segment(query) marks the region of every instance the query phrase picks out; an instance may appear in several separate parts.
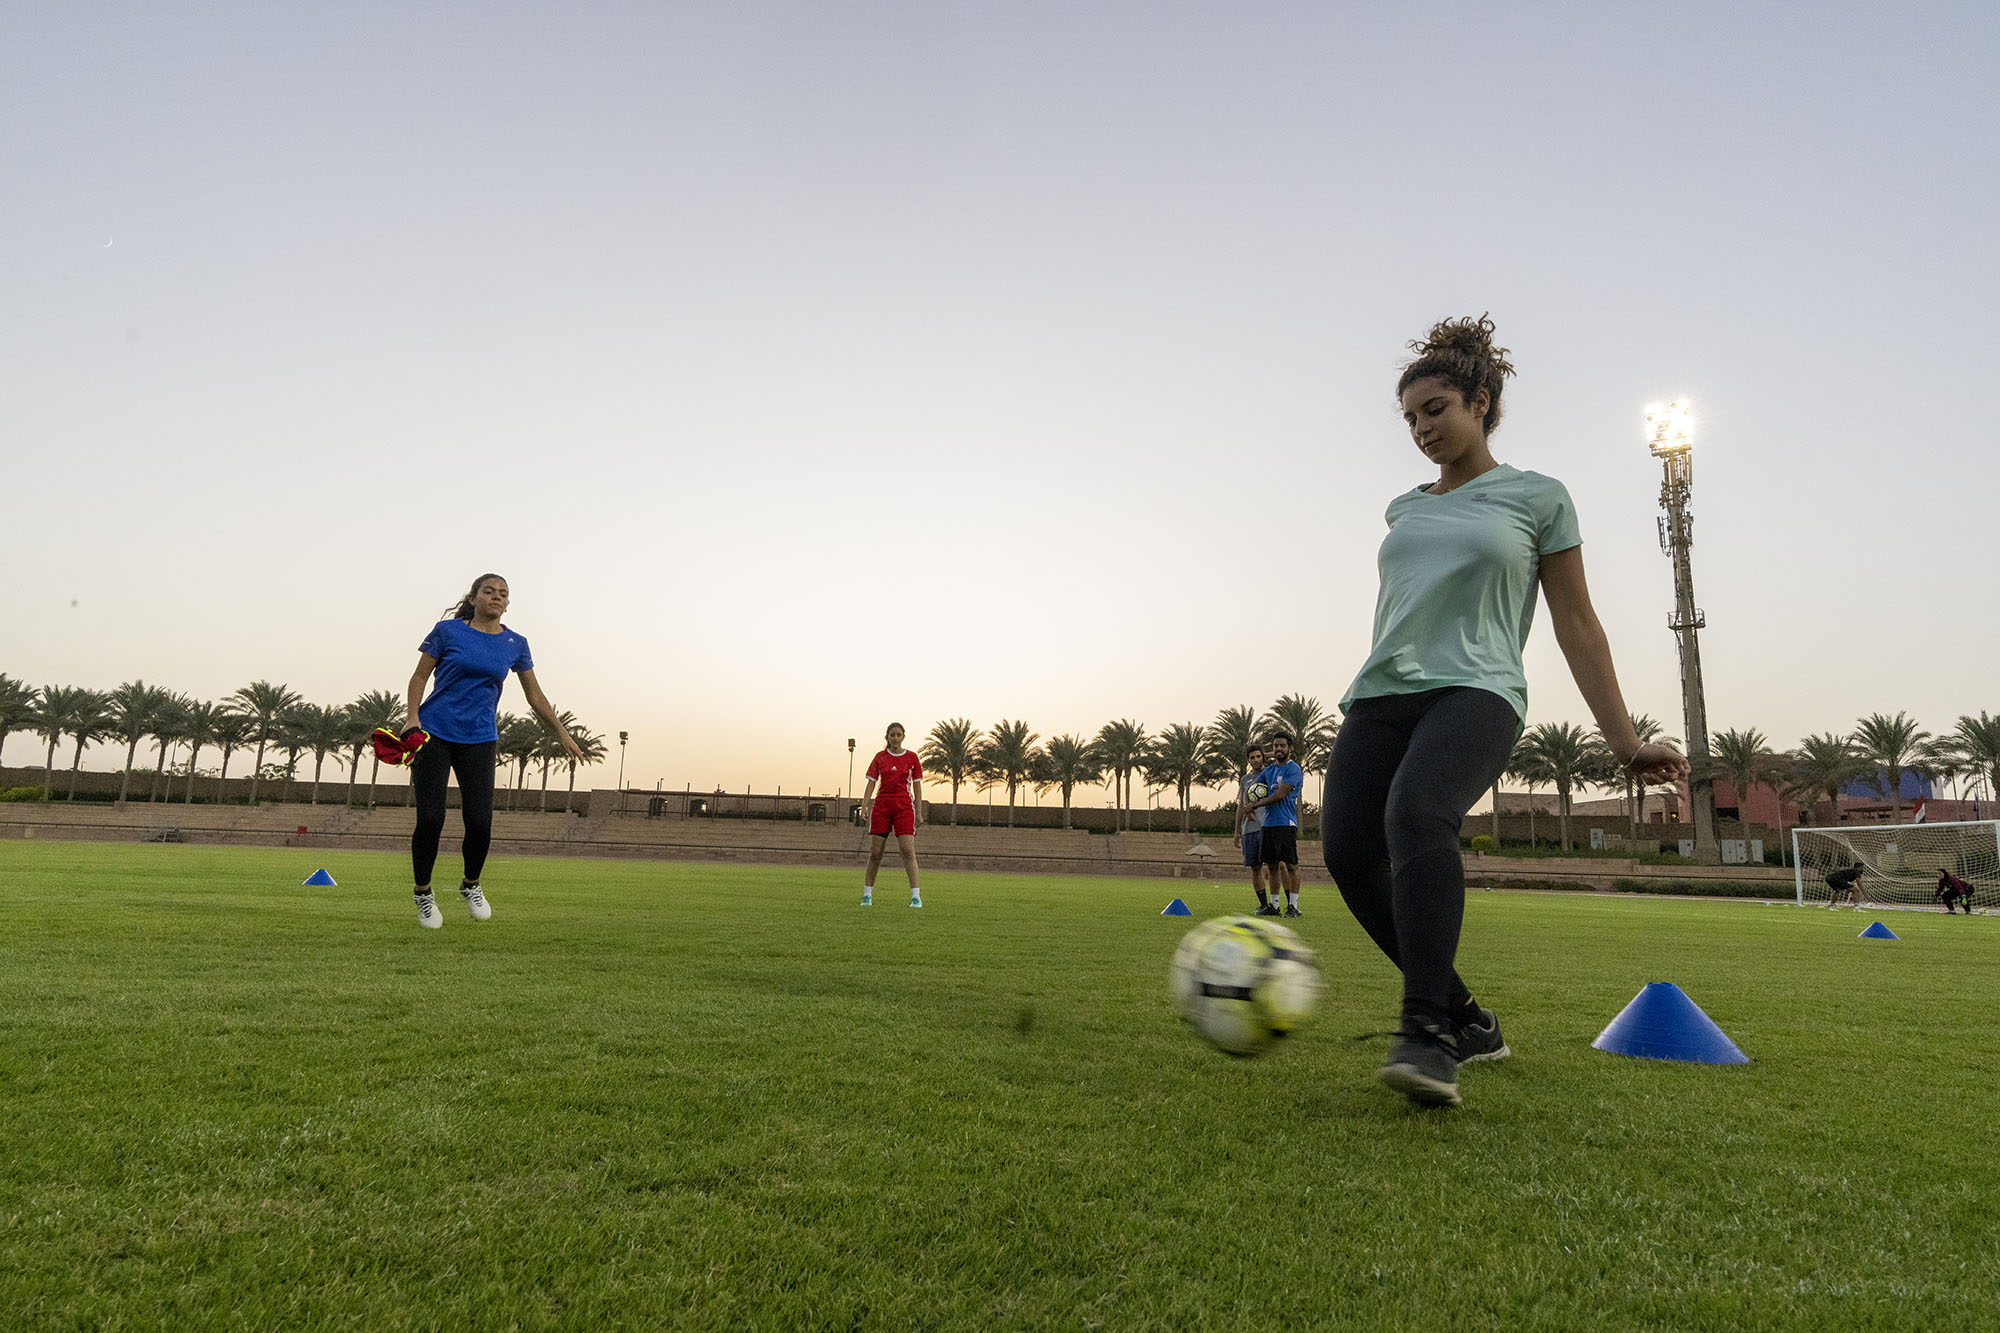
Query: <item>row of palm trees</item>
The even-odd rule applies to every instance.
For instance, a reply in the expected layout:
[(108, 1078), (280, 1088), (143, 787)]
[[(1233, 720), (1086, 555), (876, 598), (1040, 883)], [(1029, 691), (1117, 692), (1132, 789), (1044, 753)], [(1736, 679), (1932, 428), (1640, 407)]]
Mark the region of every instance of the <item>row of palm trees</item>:
[[(312, 802), (317, 802), (324, 763), (330, 755), (349, 766), (348, 801), (354, 803), (360, 757), (374, 728), (399, 726), (405, 701), (391, 690), (369, 691), (345, 706), (314, 706), (283, 685), (256, 681), (213, 704), (133, 680), (108, 693), (65, 685), (34, 689), (0, 673), (0, 747), (13, 729), (31, 729), (47, 742), (42, 798), (49, 798), (59, 743), (74, 740), (68, 792), (73, 797), (84, 746), (119, 739), (128, 745), (119, 799), (127, 799), (141, 743), (159, 747), (148, 800), (171, 799), (176, 773), (168, 758), (185, 752), (185, 800), (193, 801), (198, 759), (205, 750), (219, 750), (222, 781), (235, 754), (255, 746), (250, 798), (255, 803), (269, 748), (284, 753), (287, 791), (300, 754), (314, 756)], [(1133, 777), (1175, 793), (1186, 832), (1193, 790), (1225, 784), (1237, 774), (1251, 742), (1281, 730), (1293, 737), (1293, 755), (1308, 774), (1325, 770), (1339, 724), (1315, 697), (1289, 693), (1261, 713), (1248, 705), (1222, 709), (1209, 724), (1176, 723), (1155, 734), (1129, 718), (1106, 723), (1093, 735), (1062, 734), (1044, 741), (1023, 721), (1003, 719), (985, 732), (961, 717), (936, 724), (918, 749), (933, 777), (950, 782), (952, 823), (963, 784), (1006, 791), (1010, 826), (1021, 788), (1060, 792), (1067, 829), (1076, 788), (1106, 782), (1122, 827), (1131, 827)], [(1875, 784), (1900, 822), (1905, 772), (1956, 786), (1972, 780), (2000, 792), (2000, 717), (1963, 715), (1948, 733), (1933, 734), (1901, 712), (1864, 716), (1851, 731), (1813, 734), (1788, 751), (1775, 750), (1757, 728), (1723, 731), (1712, 738), (1707, 777), (1728, 777), (1740, 795), (1764, 785), (1804, 808), (1829, 800), (1828, 822), (1837, 822), (1839, 792), (1858, 781)], [(1502, 778), (1557, 791), (1562, 846), (1567, 849), (1573, 797), (1589, 786), (1624, 792), (1635, 839), (1643, 790), (1612, 760), (1601, 734), (1570, 723), (1544, 723), (1524, 733)], [(542, 808), (546, 809), (551, 766), (561, 762), (569, 771), (564, 810), (571, 808), (577, 763), (568, 759), (555, 732), (537, 718), (501, 715), (499, 753), (517, 772), (510, 802), (516, 802), (532, 765), (540, 764)], [(607, 743), (564, 712), (560, 718), (592, 765), (606, 757)], [(1648, 715), (1631, 718), (1642, 740), (1676, 742)], [(367, 802), (373, 805), (380, 762), (372, 766)], [(1494, 820), (1498, 837), (1499, 783), (1495, 784)]]
[[(394, 691), (370, 690), (344, 706), (312, 704), (284, 685), (258, 680), (213, 703), (134, 680), (109, 691), (59, 685), (35, 688), (0, 673), (0, 748), (12, 730), (30, 730), (47, 742), (42, 800), (51, 798), (57, 750), (64, 741), (74, 741), (67, 796), (74, 799), (82, 752), (90, 744), (121, 741), (127, 746), (118, 799), (128, 800), (141, 744), (158, 747), (147, 800), (172, 801), (175, 778), (185, 776), (184, 803), (195, 800), (199, 759), (206, 750), (220, 754), (216, 791), (221, 793), (233, 757), (254, 747), (249, 801), (256, 804), (261, 783), (277, 776), (266, 770), (266, 751), (282, 753), (287, 798), (300, 755), (310, 754), (314, 761), (310, 801), (317, 805), (325, 763), (330, 756), (349, 767), (347, 804), (355, 803), (359, 763), (376, 728), (400, 729), (406, 700)], [(555, 731), (538, 718), (501, 715), (499, 755), (519, 769), (514, 800), (531, 764), (540, 761), (544, 810), (551, 765), (560, 760), (569, 770), (568, 810), (579, 762), (569, 759)], [(583, 753), (583, 763), (599, 763), (607, 752), (606, 743), (566, 712), (559, 717)], [(374, 805), (381, 761), (373, 761), (366, 804)]]
[[(1003, 719), (986, 732), (961, 717), (937, 723), (918, 748), (931, 776), (950, 783), (950, 822), (955, 823), (961, 785), (1006, 790), (1009, 825), (1021, 788), (1059, 792), (1068, 829), (1075, 788), (1103, 782), (1109, 785), (1120, 828), (1130, 828), (1132, 776), (1175, 793), (1186, 833), (1193, 788), (1220, 786), (1239, 774), (1250, 742), (1282, 730), (1294, 738), (1294, 756), (1308, 774), (1325, 771), (1339, 724), (1313, 697), (1287, 694), (1263, 714), (1248, 706), (1225, 708), (1208, 724), (1176, 723), (1155, 734), (1128, 718), (1106, 724), (1090, 737), (1067, 733), (1044, 741), (1023, 721)], [(1892, 805), (1892, 820), (1901, 821), (1903, 775), (1908, 772), (1953, 785), (1975, 780), (2000, 791), (2000, 717), (1965, 715), (1951, 732), (1935, 736), (1902, 712), (1862, 717), (1851, 732), (1810, 735), (1791, 751), (1776, 751), (1758, 728), (1724, 731), (1713, 737), (1704, 777), (1729, 777), (1741, 799), (1760, 784), (1809, 812), (1815, 800), (1828, 800), (1827, 822), (1838, 822), (1838, 795), (1857, 781), (1875, 786)], [(1576, 794), (1589, 787), (1623, 792), (1635, 841), (1644, 789), (1613, 757), (1601, 733), (1570, 723), (1544, 723), (1524, 732), (1503, 775), (1528, 788), (1553, 787), (1557, 793), (1562, 847), (1570, 847), (1569, 820)], [(1630, 719), (1641, 740), (1678, 744), (1653, 717), (1641, 714)], [(1492, 810), (1497, 841), (1500, 803), (1497, 781)]]
[(1150, 788), (1171, 789), (1179, 799), (1181, 831), (1188, 831), (1192, 790), (1227, 782), (1240, 773), (1249, 744), (1279, 730), (1293, 737), (1293, 756), (1308, 772), (1325, 768), (1338, 724), (1314, 697), (1286, 695), (1261, 714), (1250, 706), (1224, 708), (1210, 724), (1175, 723), (1154, 734), (1137, 721), (1122, 719), (1104, 724), (1094, 735), (1062, 734), (1044, 741), (1023, 721), (1003, 719), (985, 732), (961, 717), (936, 724), (917, 749), (930, 775), (951, 785), (950, 822), (956, 824), (959, 791), (968, 781), (981, 790), (1005, 788), (1010, 827), (1021, 788), (1060, 793), (1064, 828), (1071, 828), (1074, 790), (1103, 782), (1110, 788), (1119, 828), (1131, 827), (1133, 776), (1139, 774)]
[[(1873, 789), (1891, 803), (1891, 822), (1901, 822), (1903, 776), (1909, 772), (1959, 791), (1974, 783), (2000, 792), (2000, 720), (1985, 713), (1961, 716), (1952, 731), (1934, 735), (1900, 710), (1895, 716), (1878, 713), (1859, 719), (1852, 731), (1811, 734), (1789, 751), (1776, 750), (1758, 728), (1724, 730), (1711, 738), (1709, 760), (1700, 777), (1727, 777), (1743, 803), (1755, 787), (1766, 786), (1779, 797), (1781, 842), (1784, 804), (1793, 803), (1808, 817), (1820, 800), (1827, 802), (1825, 823), (1839, 823), (1838, 797), (1856, 783)], [(1550, 785), (1557, 791), (1562, 847), (1570, 847), (1568, 822), (1574, 793), (1583, 786), (1625, 790), (1634, 839), (1637, 835), (1639, 793), (1630, 774), (1614, 761), (1600, 734), (1565, 722), (1532, 727), (1521, 737), (1505, 775), (1533, 789)], [(1675, 743), (1651, 717), (1632, 718), (1642, 740)], [(1498, 823), (1498, 789), (1495, 785), (1495, 837)]]

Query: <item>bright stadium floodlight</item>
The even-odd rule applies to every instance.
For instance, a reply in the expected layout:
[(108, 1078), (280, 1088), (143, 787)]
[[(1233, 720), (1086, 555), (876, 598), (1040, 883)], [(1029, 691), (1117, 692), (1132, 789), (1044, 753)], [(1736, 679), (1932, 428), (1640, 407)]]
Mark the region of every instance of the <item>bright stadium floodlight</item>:
[(1657, 457), (1691, 450), (1693, 443), (1693, 415), (1691, 403), (1684, 399), (1677, 399), (1666, 403), (1649, 405), (1645, 412), (1650, 452)]

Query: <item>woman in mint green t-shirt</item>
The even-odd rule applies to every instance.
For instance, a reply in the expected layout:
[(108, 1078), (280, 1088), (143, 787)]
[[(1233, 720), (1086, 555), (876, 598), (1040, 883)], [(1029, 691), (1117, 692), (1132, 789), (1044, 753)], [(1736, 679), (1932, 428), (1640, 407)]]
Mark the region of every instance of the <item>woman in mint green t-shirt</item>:
[(1404, 421), (1439, 477), (1392, 499), (1378, 562), (1380, 581), (1371, 652), (1342, 701), (1345, 716), (1329, 767), (1323, 801), (1323, 846), (1327, 865), (1353, 915), (1404, 976), (1403, 1021), (1379, 1078), (1416, 1102), (1457, 1105), (1457, 1065), (1509, 1055), (1493, 1012), (1478, 1005), (1453, 966), (1463, 917), (1464, 878), (1457, 837), (1464, 817), (1508, 763), (1527, 710), (1522, 656), (1538, 594), (1546, 598), (1557, 638), (1583, 695), (1618, 761), (1647, 782), (1665, 782), (1687, 773), (1687, 760), (1668, 747), (1640, 743), (1623, 703), (1606, 638), (1587, 594), (1575, 508), (1560, 481), (1495, 461), (1487, 441), (1499, 420), (1503, 380), (1514, 373), (1505, 350), (1493, 346), (1494, 325), (1483, 317), (1440, 322), (1419, 342), (1397, 385)]

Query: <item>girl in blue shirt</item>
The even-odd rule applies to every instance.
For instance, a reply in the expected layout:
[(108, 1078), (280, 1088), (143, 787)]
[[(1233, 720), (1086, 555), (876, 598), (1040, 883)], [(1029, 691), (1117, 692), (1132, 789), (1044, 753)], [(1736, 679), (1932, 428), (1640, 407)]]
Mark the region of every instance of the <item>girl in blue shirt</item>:
[(1323, 848), (1328, 869), (1355, 918), (1403, 974), (1402, 1023), (1379, 1079), (1419, 1104), (1456, 1105), (1458, 1063), (1508, 1055), (1495, 1015), (1478, 1005), (1454, 967), (1464, 908), (1464, 877), (1458, 839), (1464, 816), (1505, 768), (1524, 722), (1527, 692), (1521, 659), (1538, 592), (1547, 601), (1557, 641), (1615, 759), (1646, 783), (1666, 783), (1688, 774), (1687, 760), (1667, 746), (1640, 743), (1622, 699), (1605, 635), (1592, 607), (1585, 580), (1579, 529), (1567, 491), (1556, 480), (1498, 463), (1488, 446), (1511, 365), (1492, 341), (1494, 324), (1484, 318), (1442, 321), (1419, 343), (1397, 386), (1403, 418), (1417, 447), (1438, 469), (1437, 478), (1394, 499), (1386, 515), (1390, 528), (1377, 557), (1381, 579), (1371, 653), (1349, 690), (1323, 793)]
[[(421, 728), (430, 735), (412, 761), (417, 820), (411, 844), (419, 925), (440, 928), (443, 920), (434, 902), (431, 878), (445, 819), (448, 778), (456, 772), (461, 792), (464, 874), (459, 890), (474, 920), (489, 920), (491, 912), (479, 882), (490, 844), (498, 742), (497, 705), (509, 671), (518, 673), (530, 708), (552, 729), (572, 761), (584, 757), (537, 683), (527, 639), (500, 623), (509, 603), (508, 584), (491, 572), (475, 579), (470, 590), (422, 642), (418, 665), (409, 682), (407, 728)], [(423, 691), (435, 675), (435, 685), (426, 699)]]

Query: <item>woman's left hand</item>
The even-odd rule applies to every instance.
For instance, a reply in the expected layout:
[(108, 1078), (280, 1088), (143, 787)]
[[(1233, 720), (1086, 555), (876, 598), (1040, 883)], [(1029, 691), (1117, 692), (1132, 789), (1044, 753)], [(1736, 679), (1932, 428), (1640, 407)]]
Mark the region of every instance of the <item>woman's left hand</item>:
[(1688, 760), (1672, 747), (1655, 743), (1642, 744), (1624, 766), (1640, 781), (1649, 784), (1665, 784), (1686, 779), (1691, 772)]

